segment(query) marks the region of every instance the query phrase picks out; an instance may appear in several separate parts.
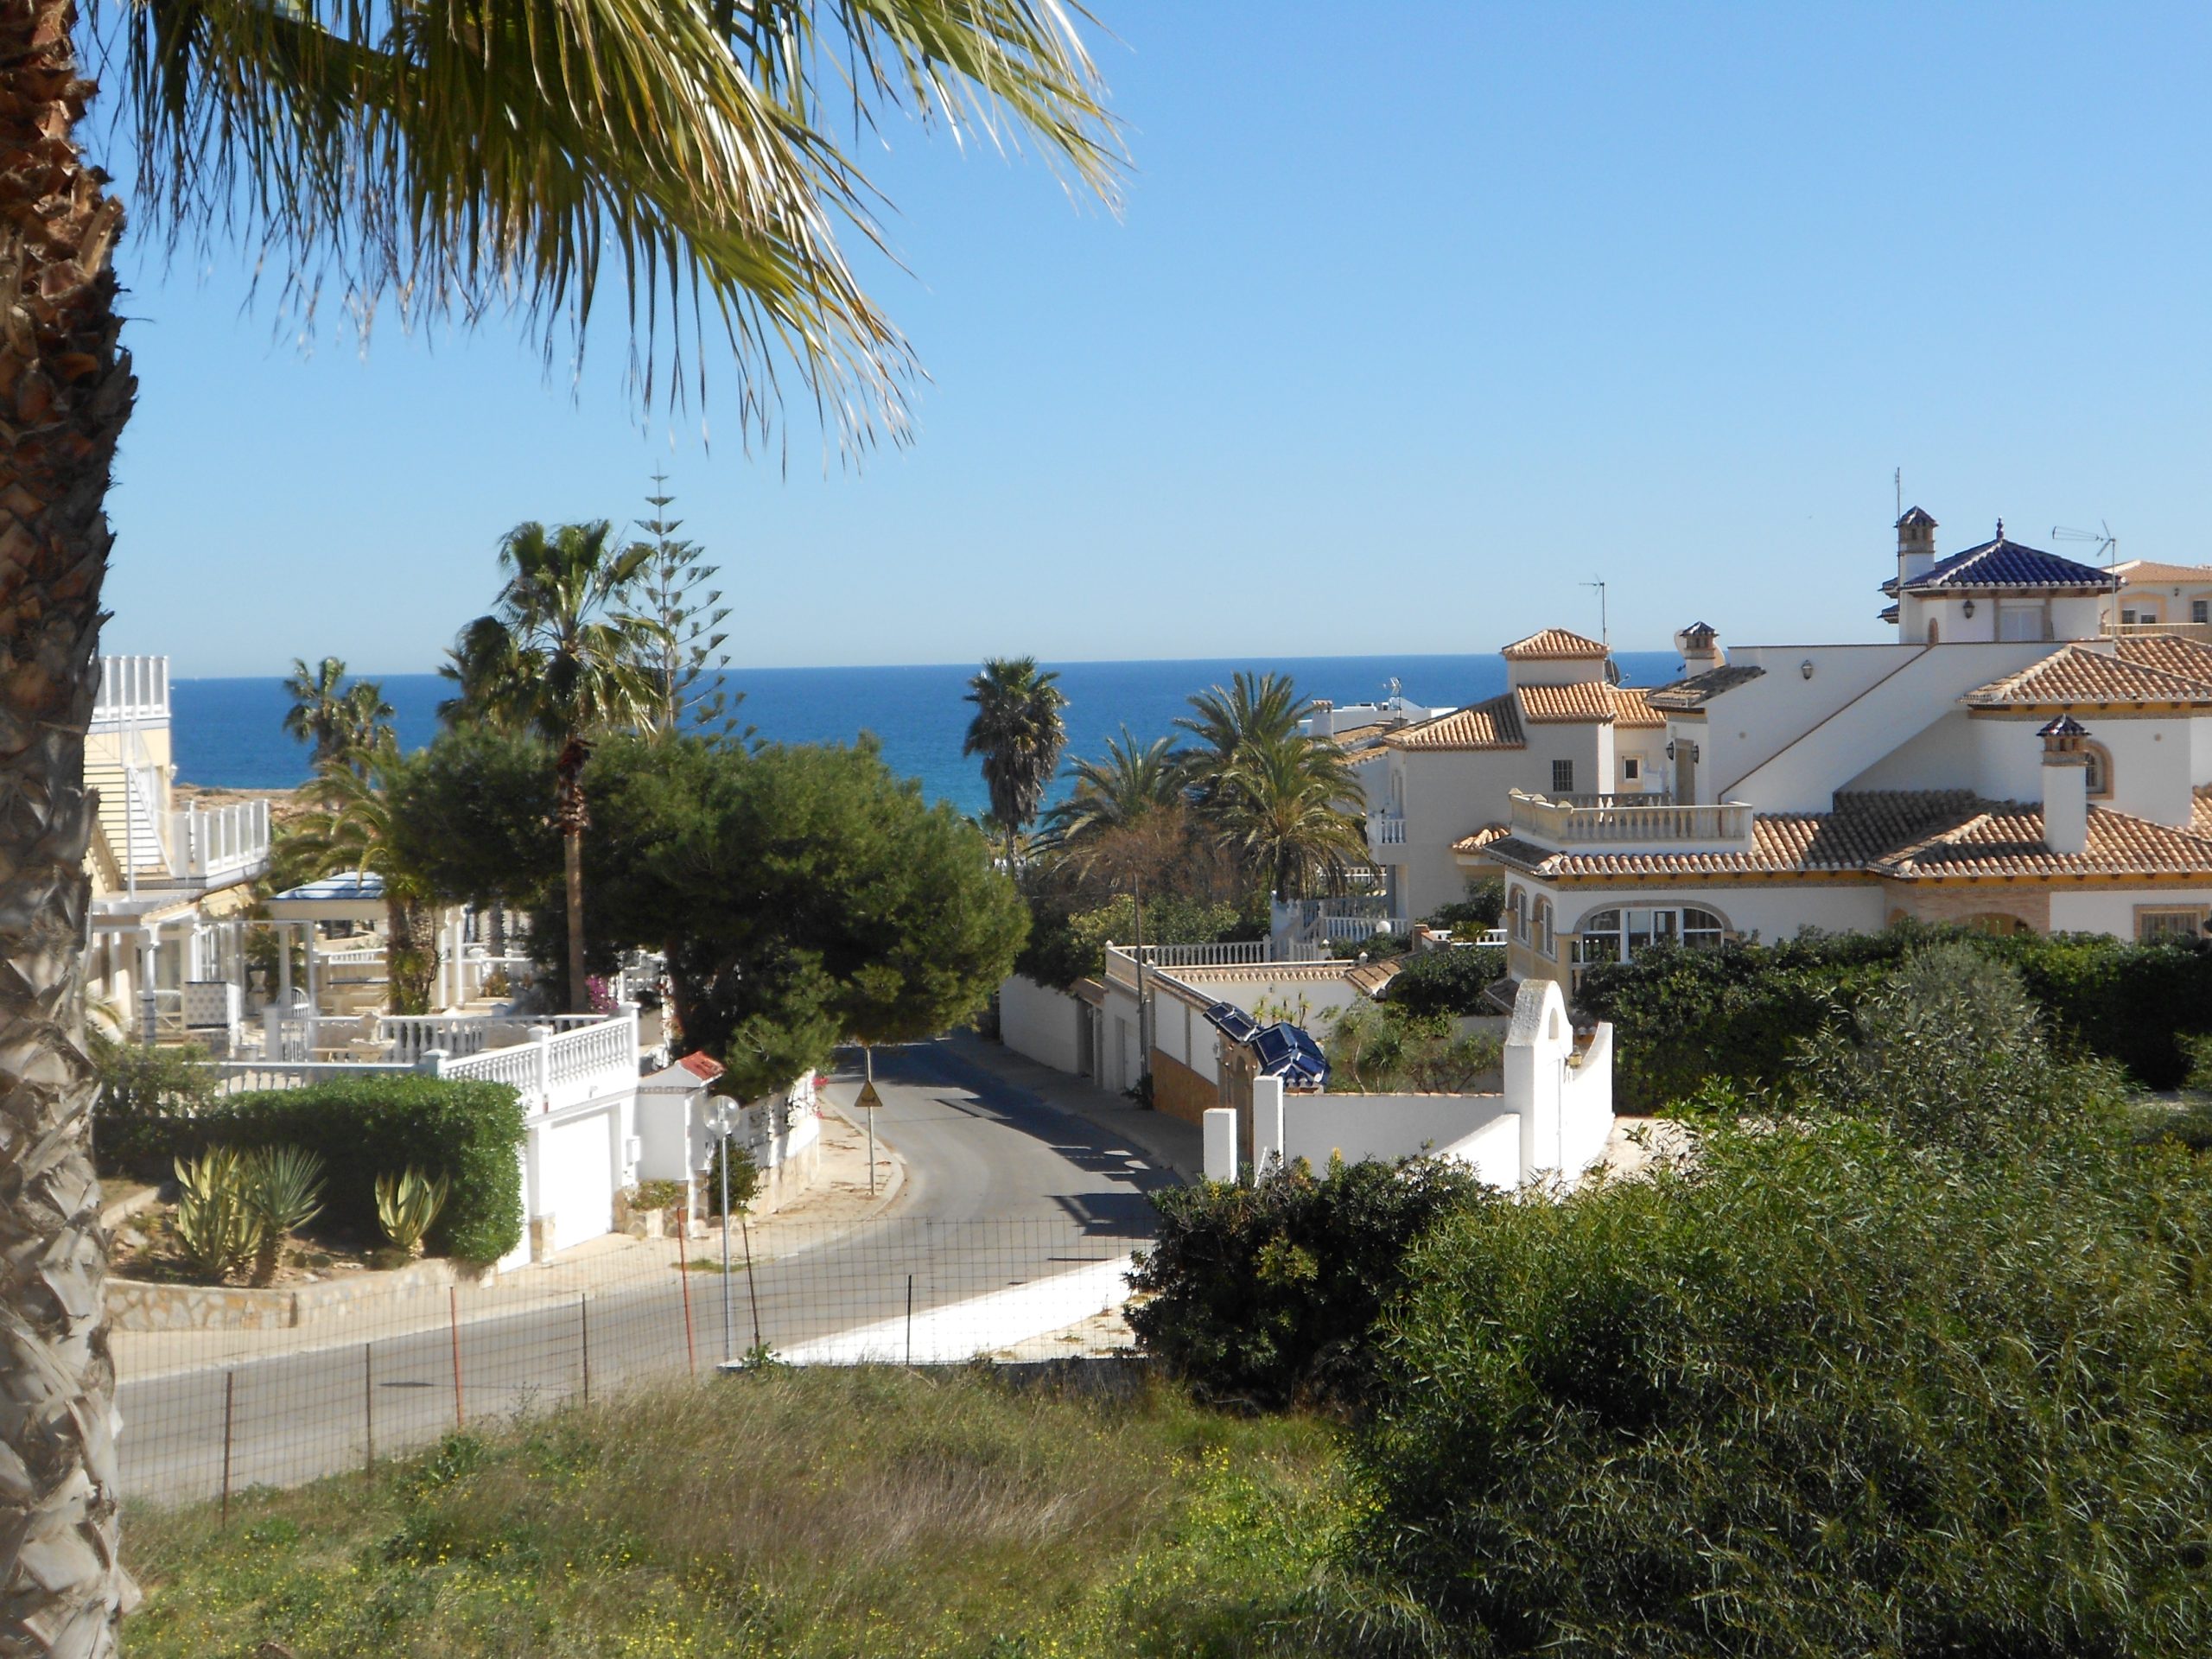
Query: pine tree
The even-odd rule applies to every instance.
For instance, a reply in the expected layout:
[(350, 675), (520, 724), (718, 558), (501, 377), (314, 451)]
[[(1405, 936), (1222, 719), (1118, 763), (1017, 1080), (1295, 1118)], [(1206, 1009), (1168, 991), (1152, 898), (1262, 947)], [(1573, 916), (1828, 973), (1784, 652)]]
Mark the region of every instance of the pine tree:
[(675, 498), (667, 490), (664, 474), (655, 474), (654, 493), (647, 497), (653, 516), (639, 522), (652, 552), (638, 585), (640, 613), (660, 630), (659, 646), (649, 667), (656, 688), (653, 726), (663, 733), (728, 726), (740, 695), (733, 697), (721, 684), (728, 658), (721, 651), (728, 635), (718, 631), (730, 612), (721, 605), (721, 591), (707, 588), (719, 573), (696, 543), (677, 537), (683, 521), (669, 516)]

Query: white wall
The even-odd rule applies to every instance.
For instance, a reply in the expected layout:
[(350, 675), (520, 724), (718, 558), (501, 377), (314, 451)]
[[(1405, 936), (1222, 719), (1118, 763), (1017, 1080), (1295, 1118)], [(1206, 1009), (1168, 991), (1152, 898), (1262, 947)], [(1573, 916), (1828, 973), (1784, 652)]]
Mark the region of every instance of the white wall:
[[(1287, 1095), (1284, 1106), (1286, 1159), (1305, 1158), (1317, 1171), (1325, 1168), (1333, 1154), (1352, 1162), (1366, 1159), (1389, 1160), (1427, 1152), (1441, 1154), (1502, 1119), (1514, 1128), (1512, 1143), (1517, 1158), (1519, 1119), (1502, 1094), (1471, 1095), (1423, 1094)], [(1509, 1166), (1502, 1186), (1518, 1184), (1518, 1163)]]
[(2212, 904), (2212, 887), (2188, 888), (2145, 888), (2132, 890), (2053, 892), (2050, 900), (2050, 925), (2052, 932), (2091, 932), (2109, 934), (2125, 940), (2135, 937), (2135, 912), (2138, 906), (2185, 908)]
[(1882, 889), (1870, 880), (1824, 885), (1804, 883), (1731, 888), (1724, 886), (1656, 887), (1640, 891), (1623, 885), (1598, 892), (1570, 888), (1554, 891), (1532, 881), (1532, 893), (1551, 892), (1559, 913), (1558, 930), (1561, 938), (1581, 931), (1583, 918), (1593, 912), (1618, 908), (1699, 906), (1719, 913), (1734, 934), (1769, 944), (1790, 938), (1807, 927), (1836, 932), (1878, 931), (1886, 922)]
[(1080, 1031), (1088, 1010), (1080, 1000), (1017, 975), (1004, 981), (999, 989), (1001, 1036), (1007, 1047), (1034, 1061), (1071, 1074), (1080, 1072)]

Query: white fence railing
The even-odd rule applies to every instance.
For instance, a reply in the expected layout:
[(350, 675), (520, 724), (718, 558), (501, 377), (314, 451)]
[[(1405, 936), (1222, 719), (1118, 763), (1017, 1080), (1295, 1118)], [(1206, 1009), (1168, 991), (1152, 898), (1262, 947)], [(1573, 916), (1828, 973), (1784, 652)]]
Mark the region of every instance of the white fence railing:
[(92, 719), (94, 725), (118, 724), (128, 721), (167, 721), (170, 714), (168, 658), (160, 656), (104, 655), (100, 660), (100, 682), (96, 694)]
[(1370, 815), (1367, 823), (1368, 841), (1371, 847), (1398, 846), (1406, 844), (1406, 821), (1402, 814), (1377, 813)]
[(516, 1087), (527, 1112), (554, 1110), (612, 1093), (638, 1077), (638, 1015), (633, 1007), (620, 1014), (557, 1031), (547, 1025), (534, 1027), (531, 1041), (453, 1060), (432, 1052), (424, 1056), (424, 1066), (441, 1077), (484, 1078)]
[(412, 1065), (434, 1049), (458, 1060), (483, 1052), (495, 1017), (486, 1014), (471, 1015), (381, 1016), (378, 1022), (378, 1039), (390, 1045), (393, 1059)]
[(2123, 622), (2107, 619), (2102, 622), (2102, 631), (2107, 637), (2123, 639), (2152, 636), (2170, 636), (2212, 645), (2212, 622), (2155, 621)]
[(1636, 798), (1616, 798), (1611, 804), (1579, 805), (1515, 790), (1510, 796), (1513, 829), (1557, 846), (1592, 843), (1702, 843), (1749, 844), (1754, 810), (1747, 804), (1735, 802), (1695, 805), (1629, 804)]
[(270, 849), (270, 823), (267, 801), (257, 800), (212, 810), (191, 808), (169, 815), (169, 850), (172, 870), (181, 878), (201, 881), (257, 874), (268, 866)]
[(410, 1075), (419, 1070), (415, 1065), (363, 1061), (320, 1062), (264, 1059), (218, 1062), (217, 1068), (226, 1093), (296, 1088), (342, 1077), (362, 1075)]

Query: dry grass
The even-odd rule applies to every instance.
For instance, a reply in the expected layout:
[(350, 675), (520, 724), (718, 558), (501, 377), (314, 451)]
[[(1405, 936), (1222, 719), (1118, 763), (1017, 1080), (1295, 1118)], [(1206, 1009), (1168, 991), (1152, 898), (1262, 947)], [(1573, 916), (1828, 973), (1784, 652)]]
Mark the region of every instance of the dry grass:
[(669, 1658), (690, 1656), (1242, 1654), (1279, 1649), (1334, 1515), (1335, 1445), (1318, 1425), (1218, 1417), (1156, 1389), (1119, 1401), (1004, 1386), (983, 1376), (863, 1370), (787, 1372), (640, 1395), (547, 1418), (395, 1468), (371, 1491), (356, 1479), (249, 1498), (219, 1535), (208, 1511), (137, 1515), (129, 1534), (133, 1562), (152, 1592), (124, 1644), (139, 1659), (249, 1654), (275, 1640), (303, 1659), (354, 1655)]

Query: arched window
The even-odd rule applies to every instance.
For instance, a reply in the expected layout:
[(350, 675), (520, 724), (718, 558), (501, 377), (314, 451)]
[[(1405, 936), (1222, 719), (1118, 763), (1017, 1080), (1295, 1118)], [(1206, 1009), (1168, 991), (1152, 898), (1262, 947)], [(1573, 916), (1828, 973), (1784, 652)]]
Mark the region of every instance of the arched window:
[(1929, 618), (1927, 626), (1927, 642), (1930, 646), (1939, 644), (1939, 627), (1937, 619)]
[(2093, 798), (2107, 798), (2112, 795), (2113, 769), (2109, 751), (2102, 745), (2090, 741), (2083, 745), (2086, 765), (2087, 793)]
[(1554, 913), (1549, 899), (1539, 898), (1535, 904), (1534, 921), (1536, 950), (1548, 960), (1554, 952)]
[(1685, 906), (1681, 912), (1681, 937), (1683, 944), (1689, 948), (1707, 949), (1716, 948), (1724, 942), (1726, 930), (1725, 921), (1718, 913), (1700, 907)]
[(1512, 938), (1517, 942), (1527, 944), (1529, 935), (1525, 890), (1516, 887), (1512, 891), (1510, 902), (1510, 911)]

